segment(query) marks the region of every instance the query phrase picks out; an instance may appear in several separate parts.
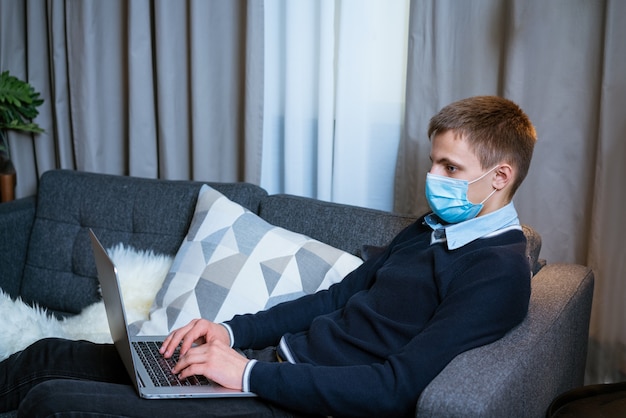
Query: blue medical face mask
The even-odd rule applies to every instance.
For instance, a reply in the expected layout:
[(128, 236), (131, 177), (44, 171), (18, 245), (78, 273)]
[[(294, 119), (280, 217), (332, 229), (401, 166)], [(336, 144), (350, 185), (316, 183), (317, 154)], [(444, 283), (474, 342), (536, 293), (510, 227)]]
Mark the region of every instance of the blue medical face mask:
[(482, 202), (475, 204), (468, 200), (467, 195), (469, 184), (479, 181), (498, 167), (498, 165), (476, 179), (471, 181), (456, 179), (427, 173), (426, 184), (426, 197), (429, 205), (433, 212), (442, 220), (449, 223), (458, 223), (476, 217), (482, 209), (484, 204), (498, 189), (494, 189)]

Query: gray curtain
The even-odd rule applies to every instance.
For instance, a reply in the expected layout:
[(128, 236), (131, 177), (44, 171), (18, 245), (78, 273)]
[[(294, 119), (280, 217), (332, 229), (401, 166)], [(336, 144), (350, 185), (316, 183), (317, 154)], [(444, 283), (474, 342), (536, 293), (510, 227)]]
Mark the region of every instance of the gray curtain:
[(10, 146), (18, 177), (16, 197), (35, 194), (38, 176), (47, 169), (60, 168), (157, 178), (260, 182), (263, 97), (263, 3), (259, 1), (225, 1), (191, 0), (182, 1), (120, 0), (97, 1), (93, 0), (0, 0), (0, 68), (28, 82), (46, 98), (37, 121), (47, 132), (34, 137), (10, 132)]
[(591, 266), (596, 274), (587, 380), (591, 382), (617, 381), (626, 379), (626, 285), (626, 246), (622, 243), (626, 233), (623, 220), (626, 189), (621, 182), (626, 176), (626, 120), (623, 113), (626, 107), (626, 27), (623, 23), (626, 13), (626, 2), (619, 0), (509, 0), (419, 0), (411, 3), (405, 124), (398, 157), (394, 208), (401, 212), (421, 213), (427, 209), (424, 194), (425, 173), (430, 169), (429, 154), (430, 144), (425, 134), (429, 118), (443, 106), (462, 97), (484, 94), (502, 95), (518, 102), (534, 122), (539, 137), (529, 175), (516, 196), (515, 203), (522, 221), (538, 230), (543, 238), (542, 257), (550, 263), (572, 262)]

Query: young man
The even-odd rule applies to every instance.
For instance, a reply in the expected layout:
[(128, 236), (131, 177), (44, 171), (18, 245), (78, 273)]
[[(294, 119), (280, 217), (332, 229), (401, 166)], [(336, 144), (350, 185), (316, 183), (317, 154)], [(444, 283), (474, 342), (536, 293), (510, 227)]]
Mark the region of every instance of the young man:
[[(0, 410), (18, 408), (26, 416), (87, 412), (94, 415), (291, 416), (291, 413), (342, 416), (413, 416), (418, 397), (427, 384), (459, 353), (495, 341), (525, 318), (530, 295), (530, 269), (525, 254), (526, 242), (511, 199), (527, 173), (537, 135), (531, 123), (520, 107), (508, 100), (491, 96), (467, 98), (445, 107), (430, 120), (429, 132), (432, 167), (426, 178), (426, 198), (433, 211), (402, 231), (381, 255), (369, 260), (328, 290), (285, 303), (258, 314), (237, 316), (221, 325), (198, 319), (168, 336), (160, 351), (168, 358), (180, 343), (182, 356), (174, 371), (183, 377), (200, 373), (230, 388), (253, 390), (259, 398), (161, 401), (138, 399), (112, 346), (44, 339), (0, 364)], [(246, 358), (233, 348), (245, 348)]]

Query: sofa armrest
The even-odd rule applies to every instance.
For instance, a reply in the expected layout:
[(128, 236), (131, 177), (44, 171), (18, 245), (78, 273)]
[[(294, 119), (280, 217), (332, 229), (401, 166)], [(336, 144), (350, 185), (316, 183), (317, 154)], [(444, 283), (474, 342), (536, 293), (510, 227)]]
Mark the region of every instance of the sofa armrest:
[(34, 219), (36, 204), (36, 200), (34, 196), (0, 204), (0, 288), (14, 298), (19, 295), (23, 271), (27, 253), (30, 235)]
[(593, 272), (587, 267), (571, 264), (548, 264), (540, 270), (532, 280), (532, 290), (528, 315), (522, 323), (501, 339), (491, 344), (468, 351), (456, 357), (424, 390), (417, 404), (416, 417), (500, 417), (511, 416), (544, 417), (549, 404), (558, 394), (583, 384), (594, 277)]

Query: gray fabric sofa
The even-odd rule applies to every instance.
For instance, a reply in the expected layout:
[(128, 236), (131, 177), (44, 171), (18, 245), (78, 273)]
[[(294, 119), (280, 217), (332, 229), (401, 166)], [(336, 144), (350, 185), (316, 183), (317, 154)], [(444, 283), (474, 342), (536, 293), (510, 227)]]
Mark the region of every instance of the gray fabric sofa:
[[(37, 303), (59, 316), (74, 315), (98, 299), (96, 272), (87, 233), (87, 228), (95, 228), (105, 247), (121, 242), (139, 249), (151, 249), (159, 253), (174, 255), (186, 234), (201, 182), (155, 180), (61, 170), (53, 170), (42, 175), (37, 196), (0, 204), (0, 287), (12, 296)], [(416, 417), (544, 417), (548, 405), (558, 394), (583, 384), (589, 320), (594, 277), (591, 270), (581, 265), (547, 264), (538, 259), (541, 243), (539, 235), (525, 225), (524, 229), (528, 239), (528, 256), (534, 271), (530, 309), (526, 320), (501, 340), (459, 355), (431, 383), (422, 394), (416, 406)], [(208, 183), (231, 199), (253, 211), (272, 224), (305, 234), (359, 256), (364, 246), (384, 246), (403, 228), (414, 221), (413, 217), (288, 195), (270, 195), (258, 186), (242, 183)]]

